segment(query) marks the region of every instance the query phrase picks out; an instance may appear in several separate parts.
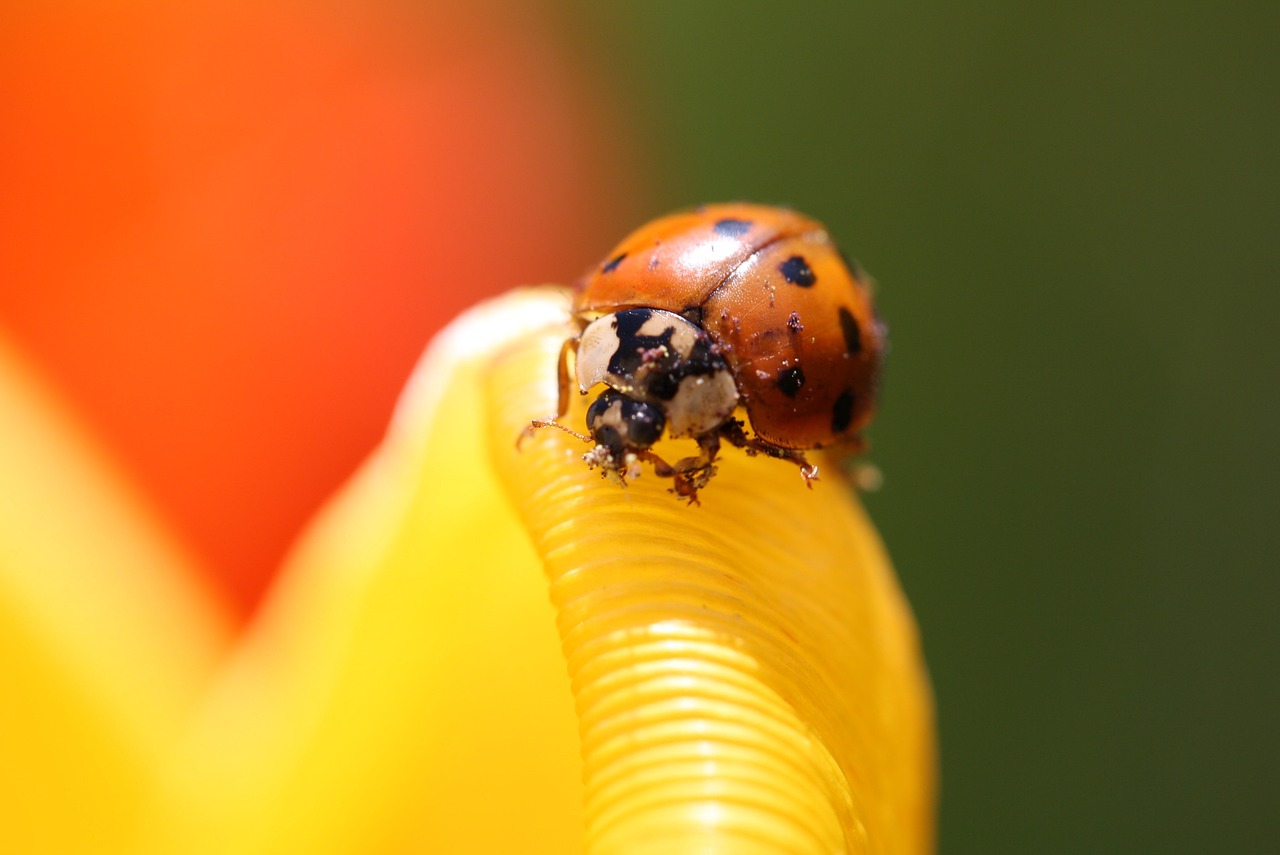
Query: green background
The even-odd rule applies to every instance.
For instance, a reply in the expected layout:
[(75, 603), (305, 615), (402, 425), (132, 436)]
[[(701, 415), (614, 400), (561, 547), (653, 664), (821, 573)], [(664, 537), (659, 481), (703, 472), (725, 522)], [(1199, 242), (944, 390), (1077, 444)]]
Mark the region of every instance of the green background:
[(650, 196), (635, 203), (637, 219), (701, 201), (744, 199), (791, 204), (820, 218), (877, 279), (893, 338), (882, 411), (871, 438), (887, 484), (869, 501), (920, 621), (937, 694), (942, 760), (941, 852), (1261, 852), (1280, 841), (1275, 613), (1280, 592), (1278, 368), (1280, 177), (1280, 3), (775, 3), (674, 0), (626, 4), (565, 0), (559, 18), (569, 43), (601, 71), (600, 91), (616, 98)]

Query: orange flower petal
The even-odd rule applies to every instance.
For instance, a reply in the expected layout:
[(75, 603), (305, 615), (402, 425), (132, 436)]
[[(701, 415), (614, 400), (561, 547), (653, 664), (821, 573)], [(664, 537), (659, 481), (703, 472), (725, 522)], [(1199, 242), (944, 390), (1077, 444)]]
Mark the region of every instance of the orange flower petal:
[(195, 582), (202, 574), (163, 530), (147, 506), (8, 343), (0, 339), (0, 660), (5, 683), (0, 709), (0, 818), (0, 852), (109, 852), (127, 842), (158, 757), (168, 748), (231, 634), (226, 616)]

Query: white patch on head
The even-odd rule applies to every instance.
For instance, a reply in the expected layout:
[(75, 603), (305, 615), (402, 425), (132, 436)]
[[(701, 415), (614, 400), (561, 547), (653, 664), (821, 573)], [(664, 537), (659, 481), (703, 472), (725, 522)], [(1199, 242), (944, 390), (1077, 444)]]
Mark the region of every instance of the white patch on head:
[(697, 436), (715, 430), (731, 416), (738, 404), (738, 392), (731, 373), (726, 369), (711, 374), (685, 377), (681, 382), (676, 394), (666, 407), (669, 433), (672, 437)]
[(594, 321), (586, 327), (580, 338), (577, 349), (576, 372), (580, 390), (585, 393), (598, 383), (605, 382), (608, 371), (608, 364), (618, 349), (620, 342), (612, 315), (606, 315)]

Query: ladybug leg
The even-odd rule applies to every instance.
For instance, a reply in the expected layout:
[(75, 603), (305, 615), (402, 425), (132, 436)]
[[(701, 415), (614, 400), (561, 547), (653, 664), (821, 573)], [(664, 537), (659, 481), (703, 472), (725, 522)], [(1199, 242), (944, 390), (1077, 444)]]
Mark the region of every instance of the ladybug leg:
[(696, 493), (696, 488), (686, 482), (683, 475), (676, 466), (669, 463), (664, 459), (652, 451), (644, 450), (635, 453), (637, 458), (652, 465), (654, 474), (659, 477), (674, 479), (673, 491), (678, 495), (689, 500), (689, 504), (699, 504)]
[(571, 385), (571, 368), (570, 363), (577, 344), (577, 338), (571, 338), (564, 341), (561, 348), (558, 360), (558, 405), (556, 419), (563, 419), (569, 410), (569, 392)]
[(558, 423), (568, 413), (571, 382), (571, 359), (577, 342), (577, 338), (570, 338), (563, 342), (558, 359), (558, 396), (557, 413), (553, 419), (535, 419), (521, 431), (516, 441), (516, 448), (520, 449), (524, 441), (532, 436), (537, 429), (545, 427), (556, 427), (587, 442), (595, 442), (591, 438), (569, 429)]
[(748, 437), (740, 420), (730, 419), (720, 430), (720, 435), (733, 445), (745, 450), (748, 455), (763, 454), (772, 458), (788, 461), (798, 466), (807, 488), (811, 489), (814, 481), (819, 480), (818, 467), (808, 461), (803, 452), (776, 446), (757, 437)]
[(785, 460), (797, 465), (807, 488), (812, 489), (814, 481), (819, 480), (818, 467), (814, 464), (810, 463), (802, 452), (790, 449), (783, 449), (753, 438), (746, 449), (749, 455), (753, 450), (776, 459)]
[(800, 467), (800, 473), (808, 489), (812, 489), (813, 482), (819, 479), (818, 467), (807, 460), (803, 453), (792, 450), (782, 450), (782, 454), (771, 455), (794, 463)]
[(684, 471), (680, 468), (690, 460), (698, 460), (698, 458), (685, 458), (673, 465), (669, 463), (653, 452), (648, 450), (636, 453), (638, 458), (649, 463), (653, 466), (654, 474), (660, 477), (673, 479), (672, 491), (679, 497), (687, 499), (690, 505), (700, 505), (697, 495), (698, 489), (705, 485), (710, 476), (699, 478), (688, 471)]
[(651, 451), (640, 452), (638, 456), (653, 465), (655, 475), (673, 479), (673, 492), (682, 498), (688, 499), (690, 505), (700, 505), (697, 495), (698, 491), (707, 485), (716, 472), (714, 462), (720, 447), (720, 439), (716, 432), (697, 437), (699, 455), (682, 458), (674, 464), (669, 463)]

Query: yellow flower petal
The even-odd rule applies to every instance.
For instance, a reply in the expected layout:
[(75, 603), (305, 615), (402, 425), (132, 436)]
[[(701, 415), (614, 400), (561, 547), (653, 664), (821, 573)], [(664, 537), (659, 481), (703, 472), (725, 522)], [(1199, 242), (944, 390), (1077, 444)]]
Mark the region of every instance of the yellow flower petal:
[(16, 351), (0, 339), (0, 664), (5, 683), (0, 708), (0, 852), (109, 852), (127, 849), (159, 757), (167, 750), (230, 636), (228, 621), (196, 581), (201, 575), (95, 444), (82, 431)]
[(820, 460), (823, 479), (809, 492), (794, 466), (727, 450), (699, 508), (688, 508), (667, 492), (669, 484), (650, 474), (624, 490), (602, 482), (578, 461), (584, 445), (561, 432), (547, 431), (518, 455), (503, 440), (529, 416), (553, 405), (555, 359), (563, 332), (528, 339), (498, 360), (489, 381), (491, 446), (509, 493), (546, 564), (580, 720), (585, 770), (588, 851), (595, 853), (702, 851), (714, 840), (717, 852), (923, 852), (931, 846), (933, 757), (930, 700), (915, 629), (880, 542), (834, 460)]
[(624, 490), (585, 470), (581, 442), (547, 429), (515, 450), (521, 427), (555, 408), (555, 357), (567, 331), (567, 297), (555, 288), (519, 291), (470, 312), (432, 345), (379, 452), (326, 512), (294, 555), (284, 583), (207, 707), (185, 751), (176, 759), (156, 851), (215, 852), (680, 852), (855, 852), (918, 853), (932, 845), (933, 754), (929, 696), (913, 625), (878, 539), (830, 460), (812, 493), (792, 466), (729, 451), (700, 508), (686, 508), (651, 474)]
[(572, 699), (542, 569), (527, 536), (501, 490), (487, 447), (484, 374), (502, 342), (560, 316), (562, 306), (503, 304), (479, 308), (440, 337), (429, 351), (385, 441), (365, 467), (317, 521), (286, 567), (283, 580), (207, 707), (186, 750), (175, 758), (168, 803), (158, 806), (156, 853), (573, 852), (581, 849), (581, 769)]

